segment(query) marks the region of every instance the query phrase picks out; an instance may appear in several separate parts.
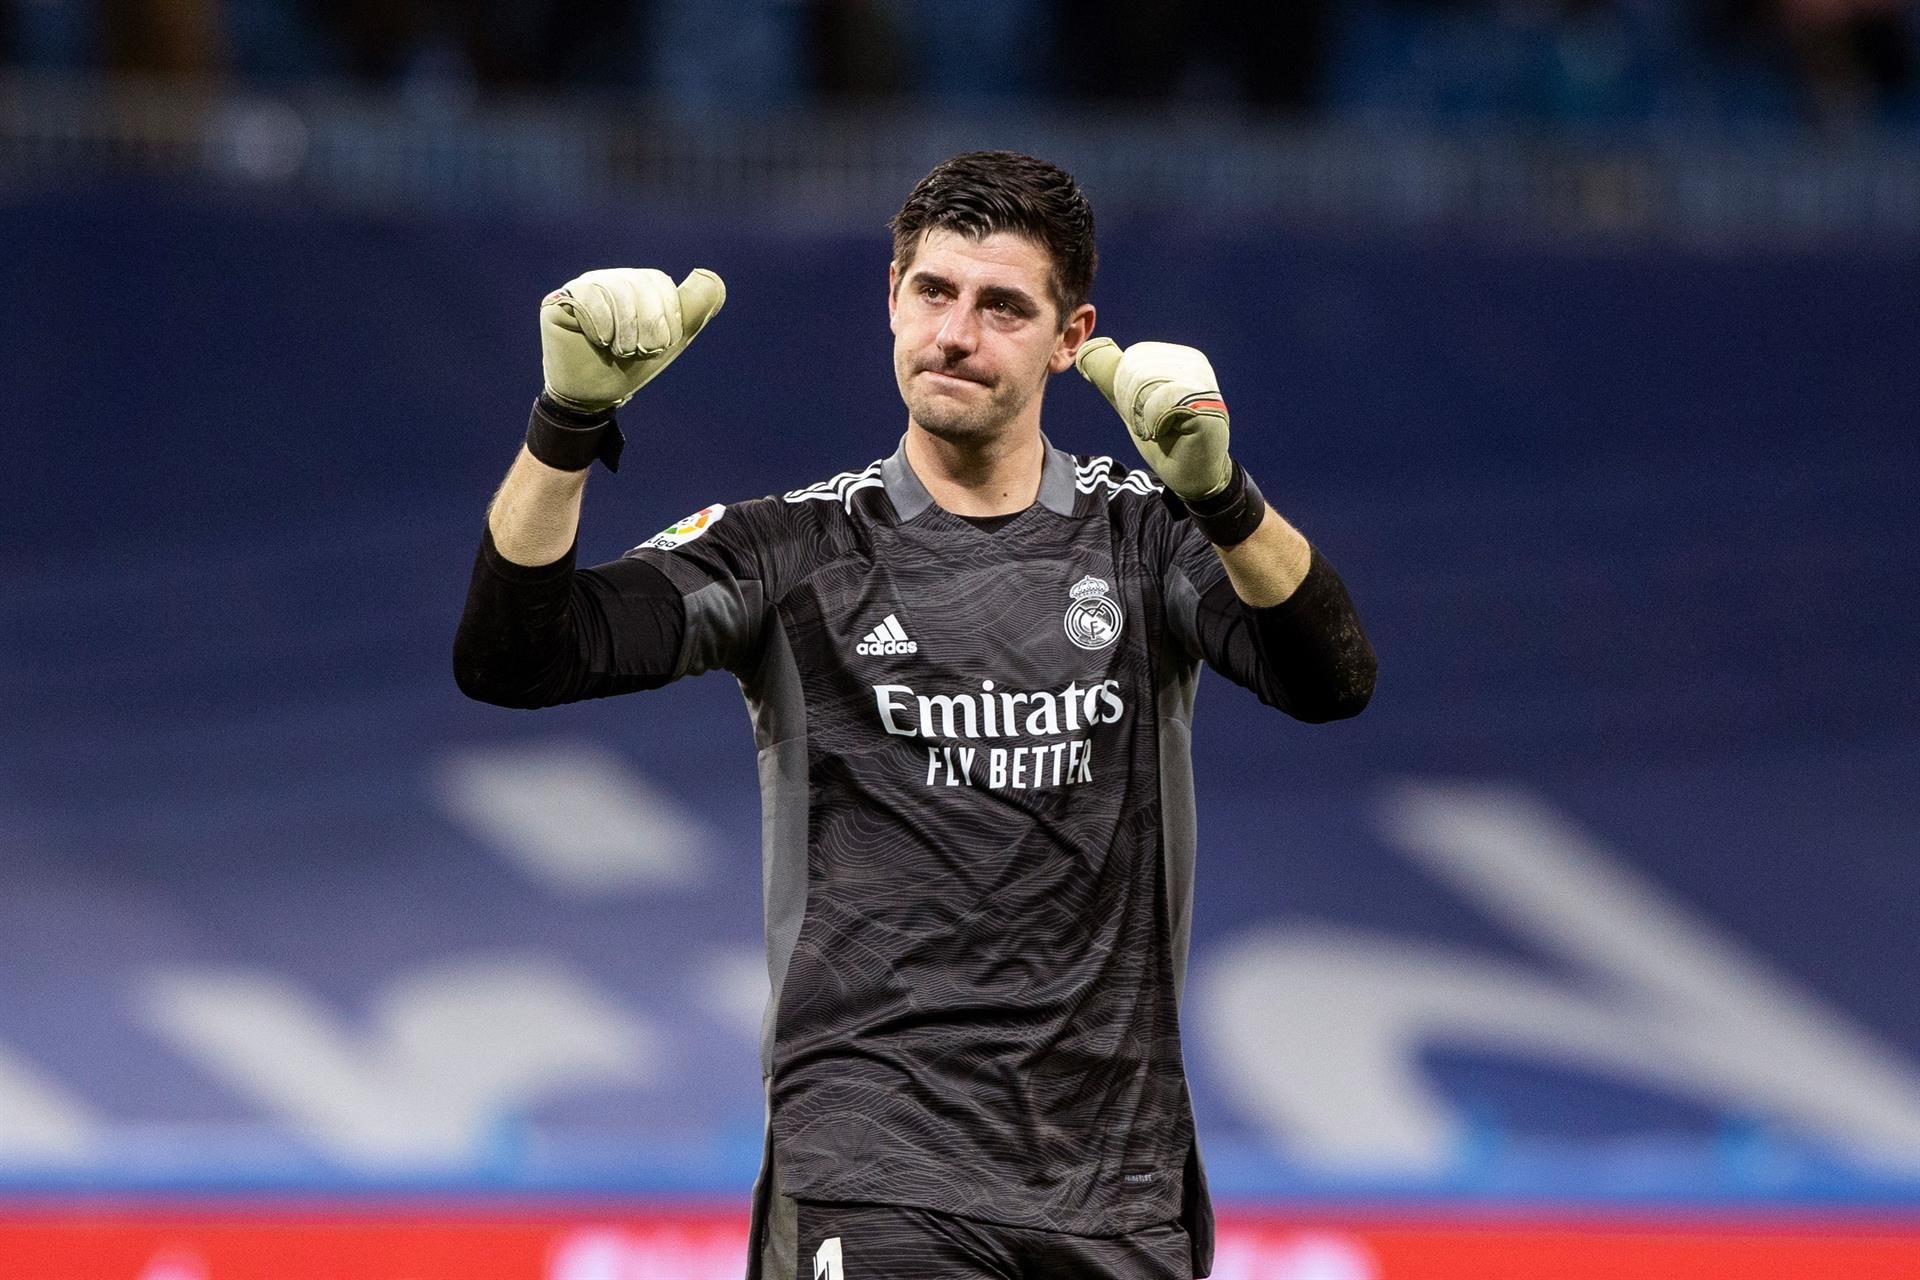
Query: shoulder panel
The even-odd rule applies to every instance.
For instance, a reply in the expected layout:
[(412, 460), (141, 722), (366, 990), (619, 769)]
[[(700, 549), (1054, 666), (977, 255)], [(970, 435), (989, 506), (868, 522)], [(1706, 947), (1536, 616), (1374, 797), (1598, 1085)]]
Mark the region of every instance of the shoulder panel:
[(1075, 486), (1079, 493), (1105, 497), (1109, 501), (1122, 492), (1145, 497), (1156, 497), (1164, 488), (1147, 470), (1132, 468), (1117, 462), (1110, 456), (1100, 455), (1076, 459)]
[(882, 461), (876, 460), (860, 471), (843, 472), (827, 480), (788, 492), (784, 496), (784, 501), (792, 505), (810, 502), (835, 502), (851, 515), (854, 495), (862, 490), (883, 486)]

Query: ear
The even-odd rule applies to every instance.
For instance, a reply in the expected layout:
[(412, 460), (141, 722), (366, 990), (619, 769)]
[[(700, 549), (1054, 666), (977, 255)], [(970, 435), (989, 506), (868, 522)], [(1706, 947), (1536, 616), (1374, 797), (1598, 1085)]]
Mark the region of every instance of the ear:
[(889, 330), (897, 333), (897, 288), (899, 276), (899, 267), (897, 262), (890, 262), (888, 272), (888, 297), (887, 301), (889, 318)]
[(1092, 336), (1096, 317), (1095, 307), (1088, 303), (1082, 303), (1070, 316), (1049, 359), (1049, 372), (1058, 374), (1073, 366), (1080, 347)]

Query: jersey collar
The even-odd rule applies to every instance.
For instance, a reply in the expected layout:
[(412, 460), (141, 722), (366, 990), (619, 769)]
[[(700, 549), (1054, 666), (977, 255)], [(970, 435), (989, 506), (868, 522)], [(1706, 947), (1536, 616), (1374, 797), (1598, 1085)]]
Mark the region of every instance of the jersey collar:
[[(915, 519), (933, 505), (933, 499), (908, 463), (906, 455), (906, 438), (904, 434), (895, 453), (883, 461), (881, 471), (884, 489), (902, 524)], [(1043, 474), (1038, 496), (1038, 503), (1058, 515), (1071, 517), (1075, 512), (1076, 490), (1076, 465), (1072, 456), (1052, 446), (1043, 434)]]

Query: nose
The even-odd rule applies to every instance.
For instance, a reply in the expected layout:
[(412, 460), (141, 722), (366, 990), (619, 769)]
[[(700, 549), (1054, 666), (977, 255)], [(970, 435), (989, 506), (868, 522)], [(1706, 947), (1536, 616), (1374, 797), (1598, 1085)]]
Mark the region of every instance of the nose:
[(979, 332), (977, 318), (970, 306), (957, 305), (950, 308), (936, 337), (937, 342), (943, 354), (951, 362), (970, 354), (977, 348)]

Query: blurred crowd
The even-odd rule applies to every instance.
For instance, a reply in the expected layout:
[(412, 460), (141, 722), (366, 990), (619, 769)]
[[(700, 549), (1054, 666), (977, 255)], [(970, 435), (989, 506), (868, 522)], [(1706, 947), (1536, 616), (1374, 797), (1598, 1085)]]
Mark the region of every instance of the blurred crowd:
[(1083, 102), (1285, 115), (1391, 112), (1581, 126), (1696, 119), (1914, 122), (1915, 0), (1114, 0), (334, 0), (0, 0), (0, 66), (199, 78), (222, 82), (347, 81), (438, 101), (553, 90), (628, 93), (696, 111), (750, 110), (822, 102), (914, 99), (939, 104)]

